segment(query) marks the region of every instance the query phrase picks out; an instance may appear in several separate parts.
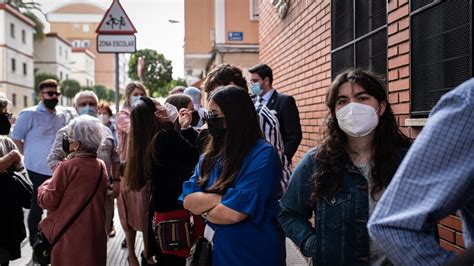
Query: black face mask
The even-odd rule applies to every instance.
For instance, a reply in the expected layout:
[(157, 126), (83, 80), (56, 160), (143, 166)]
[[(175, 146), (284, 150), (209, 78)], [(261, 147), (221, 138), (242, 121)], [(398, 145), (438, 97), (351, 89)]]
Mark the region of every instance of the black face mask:
[(211, 136), (216, 140), (223, 136), (224, 132), (225, 132), (224, 123), (224, 118), (222, 117), (214, 117), (216, 118), (211, 118), (207, 119), (208, 131)]
[(64, 132), (62, 139), (62, 148), (65, 153), (68, 154), (70, 153), (70, 146), (69, 137)]
[(198, 122), (199, 124), (200, 117), (198, 111), (193, 111), (192, 114), (192, 119), (190, 125), (194, 127), (197, 126)]
[(11, 124), (8, 118), (8, 115), (6, 114), (0, 114), (0, 135), (8, 135), (10, 132)]
[(43, 102), (46, 107), (51, 110), (53, 110), (58, 103), (58, 99), (56, 98), (52, 98), (54, 99), (44, 99)]

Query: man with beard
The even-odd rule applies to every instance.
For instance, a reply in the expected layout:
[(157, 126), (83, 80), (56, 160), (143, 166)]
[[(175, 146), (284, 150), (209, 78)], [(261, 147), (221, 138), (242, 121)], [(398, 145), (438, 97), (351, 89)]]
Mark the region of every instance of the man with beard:
[(42, 218), (43, 210), (37, 205), (37, 189), (44, 181), (53, 175), (47, 163), (47, 157), (54, 141), (57, 131), (66, 125), (66, 114), (56, 107), (60, 94), (58, 81), (51, 79), (47, 79), (39, 84), (39, 91), (40, 101), (38, 105), (24, 109), (19, 114), (12, 133), (12, 138), (19, 150), (24, 156), (24, 163), (30, 178), (33, 184), (33, 192), (32, 203), (28, 218), (29, 236), (30, 244), (34, 244), (34, 238), (38, 230), (38, 224)]

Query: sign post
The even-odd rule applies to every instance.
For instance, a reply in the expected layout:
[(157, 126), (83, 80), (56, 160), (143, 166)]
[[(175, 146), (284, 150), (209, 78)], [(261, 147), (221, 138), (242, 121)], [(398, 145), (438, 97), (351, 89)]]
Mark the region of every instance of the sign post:
[(119, 110), (120, 93), (119, 88), (119, 53), (132, 53), (136, 52), (136, 38), (134, 34), (137, 32), (131, 21), (119, 1), (120, 0), (113, 0), (112, 4), (106, 12), (96, 31), (97, 35), (97, 51), (100, 53), (115, 53), (115, 96), (116, 112), (120, 111)]

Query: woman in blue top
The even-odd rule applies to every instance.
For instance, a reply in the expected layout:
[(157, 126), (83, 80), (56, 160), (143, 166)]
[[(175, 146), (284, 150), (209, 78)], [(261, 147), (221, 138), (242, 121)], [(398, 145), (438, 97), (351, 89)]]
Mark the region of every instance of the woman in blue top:
[(277, 265), (282, 264), (284, 248), (284, 237), (276, 220), (279, 209), (278, 200), (282, 193), (279, 184), (282, 172), (280, 161), (277, 153), (271, 145), (263, 140), (254, 106), (250, 97), (246, 91), (234, 85), (230, 85), (216, 90), (210, 95), (209, 110), (207, 121), (210, 138), (191, 179), (183, 184), (183, 193), (180, 198), (185, 208), (196, 214), (201, 214), (207, 221), (208, 226), (214, 230), (213, 243), (213, 265)]
[[(387, 93), (381, 80), (370, 71), (358, 69), (349, 69), (338, 75), (330, 87), (325, 101), (329, 110), (324, 138), (318, 148), (310, 150), (301, 160), (294, 171), (287, 191), (281, 201), (282, 210), (279, 216), (279, 220), (287, 236), (297, 244), (304, 255), (312, 257), (315, 265), (391, 265), (387, 258), (369, 238), (366, 225), (368, 219), (403, 158), (411, 142), (399, 129), (387, 97)], [(314, 214), (315, 220), (314, 225), (309, 221)]]

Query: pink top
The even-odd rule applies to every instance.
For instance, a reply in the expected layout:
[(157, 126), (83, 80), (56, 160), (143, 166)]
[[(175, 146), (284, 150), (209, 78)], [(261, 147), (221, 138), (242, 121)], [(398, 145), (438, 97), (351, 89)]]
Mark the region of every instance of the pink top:
[(124, 107), (119, 111), (116, 116), (116, 125), (118, 140), (118, 148), (119, 156), (121, 161), (125, 161), (126, 159), (127, 150), (128, 142), (128, 138), (130, 127), (131, 122), (130, 120), (131, 108), (129, 107)]
[(52, 265), (106, 265), (107, 237), (105, 227), (105, 202), (108, 179), (104, 163), (92, 155), (78, 152), (59, 164), (52, 177), (44, 182), (38, 189), (37, 201), (40, 207), (48, 210), (48, 215), (38, 226), (50, 242), (59, 232), (74, 214), (82, 207), (93, 192), (100, 175), (100, 163), (104, 168), (101, 183), (95, 195), (89, 204), (76, 220), (62, 236), (52, 250), (51, 259)]

